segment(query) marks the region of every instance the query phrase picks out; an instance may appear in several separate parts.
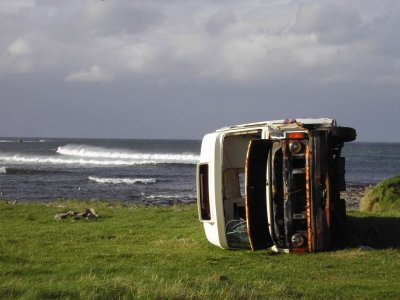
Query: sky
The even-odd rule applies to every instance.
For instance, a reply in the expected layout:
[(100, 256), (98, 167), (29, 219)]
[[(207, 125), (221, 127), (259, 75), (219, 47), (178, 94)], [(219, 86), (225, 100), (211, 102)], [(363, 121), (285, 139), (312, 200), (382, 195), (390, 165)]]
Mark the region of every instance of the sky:
[(206, 133), (224, 126), (259, 121), (289, 118), (324, 117), (335, 118), (340, 125), (356, 128), (359, 141), (400, 142), (400, 1), (396, 0), (302, 0), (296, 1), (216, 0), (148, 0), (144, 1), (126, 0), (0, 0), (0, 136), (36, 137), (143, 138), (185, 139), (199, 139)]

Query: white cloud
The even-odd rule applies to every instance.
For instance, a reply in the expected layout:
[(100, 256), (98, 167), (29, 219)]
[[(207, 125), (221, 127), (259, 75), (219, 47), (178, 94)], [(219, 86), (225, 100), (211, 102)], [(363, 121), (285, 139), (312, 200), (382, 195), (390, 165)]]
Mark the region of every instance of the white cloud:
[(110, 74), (105, 73), (98, 65), (93, 65), (87, 70), (82, 70), (75, 72), (72, 73), (65, 77), (65, 81), (72, 82), (98, 82), (111, 81), (114, 77)]
[(137, 73), (138, 72), (148, 73), (152, 67), (151, 63), (155, 60), (156, 53), (155, 49), (150, 45), (143, 43), (133, 43), (135, 44), (125, 45), (120, 48), (116, 49), (113, 54), (123, 68), (128, 66), (128, 69), (133, 71)]
[(10, 73), (13, 74), (22, 74), (31, 72), (35, 63), (33, 55), (32, 47), (30, 42), (24, 39), (19, 38), (6, 47), (6, 49), (0, 52), (0, 74)]
[(12, 55), (26, 55), (30, 53), (31, 51), (31, 47), (29, 43), (25, 40), (20, 38), (13, 42), (8, 48), (9, 53)]

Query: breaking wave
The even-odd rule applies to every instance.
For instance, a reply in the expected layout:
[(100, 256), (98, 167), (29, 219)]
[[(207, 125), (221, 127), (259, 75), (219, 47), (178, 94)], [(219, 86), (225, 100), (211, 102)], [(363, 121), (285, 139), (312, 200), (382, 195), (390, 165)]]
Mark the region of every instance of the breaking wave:
[(0, 167), (0, 174), (3, 174), (7, 173), (7, 168), (3, 166), (4, 167)]
[(97, 183), (104, 184), (137, 184), (135, 183), (149, 184), (156, 183), (157, 180), (154, 178), (103, 178), (99, 177), (89, 176), (88, 179)]
[(156, 163), (179, 163), (194, 164), (199, 161), (199, 155), (190, 153), (184, 153), (180, 154), (172, 153), (140, 153), (134, 152), (127, 150), (109, 149), (100, 147), (96, 147), (84, 145), (67, 145), (58, 147), (57, 153), (62, 155), (75, 157), (86, 158), (116, 159), (120, 160), (139, 161), (137, 162), (150, 161)]
[(149, 195), (144, 197), (147, 199), (176, 199), (191, 200), (195, 199), (195, 195), (189, 194), (153, 194), (155, 195)]
[(4, 155), (0, 156), (0, 161), (12, 163), (17, 163), (22, 164), (26, 163), (35, 164), (73, 165), (78, 165), (85, 166), (83, 165), (100, 166), (126, 166), (148, 164), (156, 164), (156, 161), (144, 160), (140, 161), (124, 160), (97, 159), (79, 158), (68, 157), (58, 156), (25, 156), (16, 154), (18, 155), (10, 155), (8, 156)]

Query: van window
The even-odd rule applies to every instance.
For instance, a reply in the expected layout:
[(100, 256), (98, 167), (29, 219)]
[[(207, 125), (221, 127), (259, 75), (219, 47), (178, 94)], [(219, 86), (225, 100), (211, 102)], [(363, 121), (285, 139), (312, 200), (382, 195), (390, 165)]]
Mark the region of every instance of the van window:
[(208, 164), (201, 164), (203, 165), (199, 165), (199, 180), (200, 194), (199, 192), (200, 214), (201, 220), (202, 220), (206, 221), (211, 219), (210, 208), (209, 197), (209, 193), (208, 172), (208, 168), (209, 170)]

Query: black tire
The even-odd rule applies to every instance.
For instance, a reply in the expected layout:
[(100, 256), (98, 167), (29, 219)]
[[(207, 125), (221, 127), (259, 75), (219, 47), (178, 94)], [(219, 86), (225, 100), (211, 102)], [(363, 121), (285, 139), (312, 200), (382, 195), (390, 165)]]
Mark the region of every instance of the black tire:
[(331, 138), (336, 141), (345, 142), (355, 141), (357, 135), (355, 129), (350, 127), (333, 127), (331, 133)]

